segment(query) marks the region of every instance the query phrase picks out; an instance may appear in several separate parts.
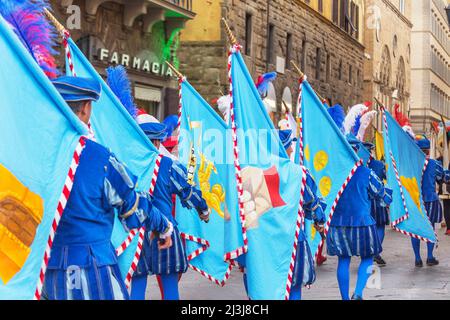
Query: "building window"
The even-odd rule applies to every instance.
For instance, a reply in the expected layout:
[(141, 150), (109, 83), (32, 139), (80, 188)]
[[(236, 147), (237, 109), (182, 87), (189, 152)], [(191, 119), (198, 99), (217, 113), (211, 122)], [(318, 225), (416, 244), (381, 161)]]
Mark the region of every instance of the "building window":
[(269, 24), (268, 28), (267, 47), (267, 62), (271, 64), (275, 63), (274, 62), (274, 55), (275, 43), (274, 45), (275, 37), (275, 28), (273, 24)]
[(332, 19), (334, 24), (335, 23), (337, 26), (339, 23), (339, 0), (333, 0), (332, 15)]
[(290, 63), (292, 55), (292, 34), (290, 33), (287, 34), (286, 43), (286, 69), (289, 69), (290, 67)]
[(341, 0), (340, 3), (340, 13), (339, 17), (340, 23), (340, 27), (345, 30), (347, 30), (347, 20), (348, 4), (348, 0)]
[(349, 73), (348, 78), (348, 82), (351, 86), (353, 83), (353, 71), (352, 66), (353, 65), (349, 64)]
[(302, 46), (301, 63), (301, 70), (304, 72), (306, 72), (306, 66), (307, 52), (306, 47), (307, 45), (306, 40), (302, 40)]
[(342, 80), (343, 68), (342, 68), (343, 66), (342, 61), (341, 59), (339, 63), (338, 74), (338, 79), (341, 80)]
[(393, 56), (395, 57), (397, 52), (398, 44), (397, 36), (395, 35), (394, 34), (393, 43)]
[(331, 56), (328, 52), (327, 54), (326, 61), (326, 80), (328, 83), (331, 79), (330, 80), (331, 74)]
[(245, 18), (245, 47), (245, 51), (244, 51), (247, 56), (251, 55), (252, 39), (252, 14), (248, 13), (246, 13)]
[(316, 70), (315, 75), (317, 80), (320, 80), (321, 76), (321, 50), (322, 49), (318, 48), (316, 50)]
[(323, 13), (323, 0), (318, 0), (318, 11), (321, 13)]
[(359, 39), (360, 35), (360, 9), (358, 5), (356, 5), (355, 8), (355, 20), (354, 25), (356, 29), (356, 36), (355, 34), (356, 39)]

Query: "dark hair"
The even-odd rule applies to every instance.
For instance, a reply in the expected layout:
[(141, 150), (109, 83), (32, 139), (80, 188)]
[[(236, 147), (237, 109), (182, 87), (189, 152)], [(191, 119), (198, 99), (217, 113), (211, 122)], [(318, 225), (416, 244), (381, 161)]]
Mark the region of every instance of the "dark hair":
[(73, 112), (76, 113), (80, 112), (84, 105), (90, 101), (85, 100), (83, 101), (79, 101), (67, 102), (67, 103)]

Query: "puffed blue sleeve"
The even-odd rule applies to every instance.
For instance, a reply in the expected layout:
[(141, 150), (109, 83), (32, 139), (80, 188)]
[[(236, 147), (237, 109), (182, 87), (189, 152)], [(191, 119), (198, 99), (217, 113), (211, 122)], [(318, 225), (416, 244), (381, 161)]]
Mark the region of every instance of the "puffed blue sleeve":
[(172, 192), (178, 195), (180, 199), (183, 206), (190, 209), (195, 208), (200, 211), (203, 212), (208, 210), (208, 206), (202, 196), (202, 192), (197, 188), (191, 185), (187, 181), (187, 170), (185, 166), (178, 162), (174, 161), (171, 168), (170, 173), (170, 179), (172, 187)]
[(307, 172), (306, 184), (304, 194), (304, 204), (305, 218), (312, 220), (319, 224), (323, 224), (326, 220), (324, 211), (326, 207), (325, 203), (317, 194), (317, 186), (312, 176)]
[(125, 166), (116, 159), (112, 154), (109, 159), (109, 163), (105, 170), (107, 171), (104, 181), (104, 192), (106, 205), (117, 209), (119, 217), (124, 225), (127, 229), (137, 228), (145, 225), (148, 230), (152, 230), (163, 234), (169, 231), (171, 227), (169, 222), (156, 207), (152, 206), (150, 195), (144, 192), (138, 192), (135, 190), (137, 179)]
[(370, 169), (369, 180), (369, 196), (370, 196), (376, 200), (381, 205), (379, 206), (385, 207), (389, 205), (392, 201), (392, 195), (393, 191), (390, 189), (384, 186), (383, 182), (379, 179), (377, 175), (371, 170)]
[(444, 170), (444, 183), (448, 184), (449, 182), (450, 184), (450, 170)]
[(441, 162), (436, 160), (429, 160), (435, 162), (435, 173), (436, 181), (437, 183), (441, 183), (445, 182), (445, 172), (444, 170)]

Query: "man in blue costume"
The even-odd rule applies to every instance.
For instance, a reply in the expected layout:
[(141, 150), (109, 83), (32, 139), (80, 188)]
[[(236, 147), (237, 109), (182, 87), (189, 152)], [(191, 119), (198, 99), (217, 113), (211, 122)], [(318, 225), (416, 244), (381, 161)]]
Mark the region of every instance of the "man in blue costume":
[[(172, 214), (174, 206), (173, 195), (177, 195), (181, 201), (182, 206), (196, 209), (201, 220), (208, 222), (210, 212), (200, 190), (188, 181), (187, 170), (182, 164), (163, 155), (160, 165), (153, 196), (155, 205), (174, 226), (174, 231), (172, 237), (173, 246), (165, 250), (158, 250), (158, 240), (150, 232), (146, 234), (141, 255), (137, 269), (132, 278), (131, 299), (144, 301), (148, 275), (157, 274), (163, 300), (179, 300), (178, 282), (181, 274), (186, 272), (188, 267), (187, 255), (178, 230), (176, 221)], [(137, 110), (131, 91), (130, 83), (125, 68), (121, 66), (108, 68), (108, 85), (139, 125), (149, 139), (158, 150), (162, 141), (167, 137), (167, 127), (150, 115), (141, 110)]]
[[(120, 273), (116, 253), (111, 241), (115, 212), (116, 210), (125, 228), (135, 228), (145, 225), (148, 230), (153, 230), (159, 233), (160, 249), (171, 247), (172, 225), (151, 202), (150, 196), (146, 193), (138, 193), (135, 189), (137, 179), (109, 150), (93, 141), (87, 140), (80, 158), (71, 193), (56, 232), (48, 264), (43, 291), (43, 299), (71, 300), (128, 299), (128, 293)], [(91, 115), (92, 107), (91, 103), (99, 99), (102, 85), (96, 80), (72, 77), (62, 77), (52, 81), (56, 88), (80, 120), (87, 126)]]
[[(371, 199), (376, 199), (381, 205), (386, 206), (392, 202), (392, 190), (385, 188), (383, 184), (374, 172), (370, 169), (364, 166), (359, 166), (355, 173), (348, 184), (339, 201), (331, 221), (330, 227), (327, 239), (327, 248), (329, 256), (338, 256), (338, 261), (337, 276), (340, 292), (343, 300), (349, 300), (349, 288), (350, 276), (349, 269), (352, 256), (360, 256), (361, 260), (356, 287), (351, 300), (362, 300), (363, 294), (363, 290), (371, 273), (373, 262), (373, 258), (381, 253), (382, 247), (376, 228), (376, 223), (371, 214)], [(356, 150), (361, 141), (354, 141), (350, 139), (349, 141)]]
[[(441, 162), (430, 158), (425, 171), (423, 174), (422, 185), (422, 194), (427, 215), (434, 229), (436, 223), (440, 223), (442, 220), (442, 207), (436, 189), (436, 184), (447, 183), (449, 182), (449, 172), (443, 169)], [(415, 267), (423, 267), (423, 262), (420, 253), (420, 239), (410, 238), (415, 256)], [(439, 262), (433, 255), (434, 243), (429, 242), (427, 245), (427, 260), (426, 262), (427, 266), (434, 266), (439, 264)], [(429, 155), (430, 147), (430, 141), (425, 137), (416, 140), (417, 144), (426, 155)]]
[[(186, 272), (188, 267), (187, 255), (178, 230), (176, 221), (172, 214), (172, 210), (174, 205), (172, 201), (172, 195), (177, 195), (181, 201), (182, 207), (195, 208), (199, 215), (200, 219), (207, 222), (209, 219), (209, 210), (200, 190), (189, 183), (187, 177), (187, 170), (184, 166), (168, 157), (163, 155), (154, 192), (154, 205), (171, 221), (174, 226), (174, 232), (172, 236), (173, 247), (165, 250), (158, 250), (158, 243), (157, 239), (152, 239), (151, 235), (147, 234), (145, 239), (141, 257), (139, 262), (137, 271), (133, 277), (132, 284), (131, 299), (144, 300), (148, 275), (157, 275), (162, 297), (165, 300), (179, 300), (178, 280), (181, 274)], [(141, 128), (158, 150), (161, 142), (166, 136), (166, 126), (147, 114), (140, 114), (136, 119)]]
[[(310, 250), (306, 235), (303, 229), (301, 229), (298, 238), (298, 243), (292, 281), (290, 296), (290, 300), (301, 300), (302, 287), (314, 283), (315, 279), (316, 279), (313, 256)], [(317, 186), (313, 178), (308, 170), (306, 170), (306, 184), (304, 192), (304, 200), (303, 207), (305, 215), (305, 219), (313, 220), (316, 228), (318, 232), (323, 233), (323, 225), (326, 219), (324, 212), (326, 205), (324, 201), (317, 195)], [(292, 130), (279, 130), (279, 137), (289, 157), (289, 159), (293, 151), (292, 142), (296, 141), (296, 137), (293, 137)]]

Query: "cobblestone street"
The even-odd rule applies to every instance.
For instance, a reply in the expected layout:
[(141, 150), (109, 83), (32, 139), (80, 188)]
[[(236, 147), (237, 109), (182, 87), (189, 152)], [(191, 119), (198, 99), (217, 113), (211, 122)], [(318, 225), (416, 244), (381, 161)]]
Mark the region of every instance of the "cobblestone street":
[[(413, 252), (411, 247), (410, 238), (387, 228), (384, 244), (383, 258), (387, 261), (387, 266), (380, 268), (380, 278), (381, 289), (365, 289), (364, 298), (368, 300), (397, 300), (401, 299), (410, 300), (434, 299), (441, 300), (450, 300), (450, 237), (444, 235), (444, 229), (438, 229), (439, 247), (435, 250), (435, 254), (441, 264), (434, 267), (415, 268), (414, 263)], [(197, 273), (190, 270), (182, 279), (180, 283), (180, 291), (181, 299), (206, 300), (241, 300), (246, 299), (244, 288), (242, 282), (242, 276), (236, 268), (227, 283), (223, 288), (217, 286), (204, 279)], [(302, 296), (306, 300), (333, 300), (340, 299), (339, 291), (335, 273), (338, 260), (334, 257), (330, 257), (317, 271), (317, 280), (310, 290), (305, 289)], [(155, 278), (151, 276), (146, 297), (155, 300), (160, 299), (160, 294)], [(351, 290), (354, 289), (359, 259), (353, 259), (351, 269)], [(426, 245), (421, 244), (422, 260), (426, 261)]]

